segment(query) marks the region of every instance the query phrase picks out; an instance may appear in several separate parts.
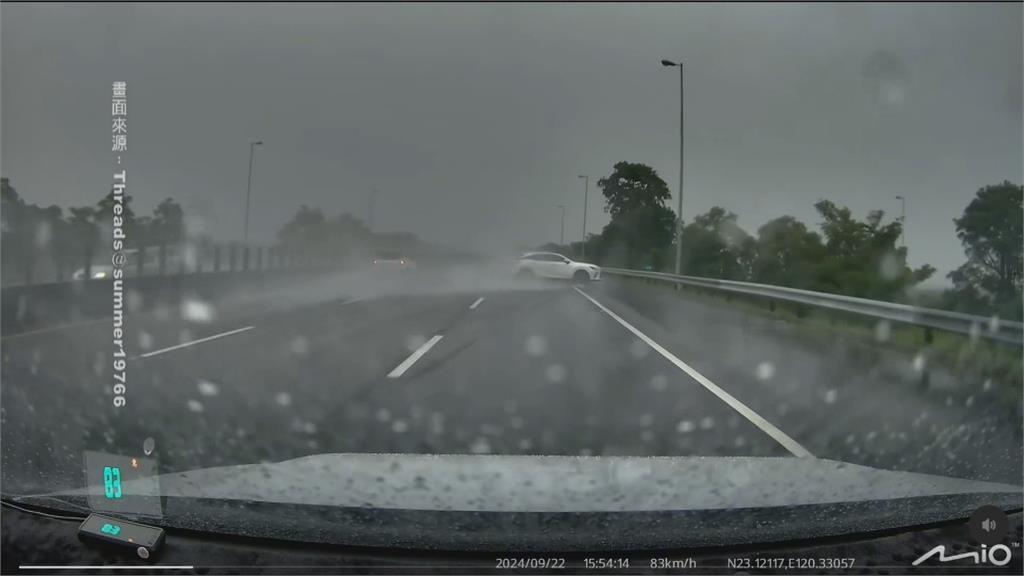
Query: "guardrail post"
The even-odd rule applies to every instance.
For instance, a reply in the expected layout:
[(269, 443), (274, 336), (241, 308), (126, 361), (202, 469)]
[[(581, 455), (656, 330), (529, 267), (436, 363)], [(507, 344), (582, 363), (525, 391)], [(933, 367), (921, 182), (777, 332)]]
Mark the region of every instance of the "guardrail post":
[(925, 327), (923, 333), (924, 344), (922, 353), (925, 355), (926, 362), (921, 372), (920, 377), (919, 385), (922, 390), (928, 390), (930, 387), (930, 363), (927, 362), (934, 338), (934, 333), (932, 327)]
[(264, 247), (260, 246), (256, 248), (256, 270), (263, 270), (263, 257)]
[(229, 246), (229, 272), (234, 272), (236, 268), (236, 245), (233, 241)]
[(241, 268), (243, 272), (248, 271), (249, 269), (249, 246), (245, 245), (242, 249), (242, 264)]
[(147, 247), (143, 245), (139, 245), (137, 255), (136, 274), (141, 277), (144, 273), (144, 266), (145, 258)]
[(213, 247), (213, 258), (214, 256), (213, 265), (213, 270), (215, 273), (219, 273), (221, 268), (220, 257), (221, 254), (220, 245), (216, 244)]
[(179, 267), (178, 271), (179, 275), (184, 275), (186, 271), (186, 265), (185, 250), (183, 245), (179, 245), (177, 249), (179, 256)]
[(165, 274), (166, 258), (166, 244), (161, 243), (159, 247), (158, 260), (158, 274), (161, 276)]

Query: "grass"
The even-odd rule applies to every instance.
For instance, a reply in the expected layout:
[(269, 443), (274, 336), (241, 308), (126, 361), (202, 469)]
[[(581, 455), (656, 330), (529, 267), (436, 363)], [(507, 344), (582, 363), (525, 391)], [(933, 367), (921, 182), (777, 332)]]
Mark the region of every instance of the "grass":
[[(966, 335), (929, 329), (897, 322), (889, 322), (887, 338), (881, 340), (879, 332), (886, 330), (879, 327), (880, 321), (866, 316), (778, 301), (772, 302), (760, 297), (728, 293), (681, 285), (681, 291), (708, 301), (727, 301), (735, 309), (789, 323), (803, 334), (819, 341), (839, 336), (876, 349), (880, 346), (910, 355), (926, 352), (930, 363), (943, 367), (959, 380), (973, 382), (992, 381), (993, 391), (1006, 401), (1019, 405), (1024, 401), (1024, 351), (1021, 347), (981, 338), (974, 341)], [(668, 284), (653, 282), (667, 290), (671, 290)]]

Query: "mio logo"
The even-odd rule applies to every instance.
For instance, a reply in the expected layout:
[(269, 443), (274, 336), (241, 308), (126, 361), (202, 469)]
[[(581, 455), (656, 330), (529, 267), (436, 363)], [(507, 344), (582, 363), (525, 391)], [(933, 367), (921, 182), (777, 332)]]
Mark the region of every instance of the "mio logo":
[(980, 564), (989, 563), (996, 566), (1005, 566), (1010, 562), (1012, 555), (1011, 549), (1007, 546), (1003, 544), (997, 544), (991, 547), (982, 544), (980, 552), (974, 551), (951, 555), (947, 555), (945, 545), (940, 545), (936, 546), (924, 554), (911, 564), (916, 566), (926, 561), (934, 556), (938, 556), (938, 561), (943, 563), (966, 559), (972, 559), (974, 564)]

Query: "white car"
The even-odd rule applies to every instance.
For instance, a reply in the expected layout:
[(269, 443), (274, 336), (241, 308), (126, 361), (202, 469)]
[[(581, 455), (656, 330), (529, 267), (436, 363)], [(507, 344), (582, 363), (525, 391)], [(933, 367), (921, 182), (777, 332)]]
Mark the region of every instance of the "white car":
[(392, 254), (385, 254), (379, 256), (373, 260), (373, 269), (378, 272), (393, 271), (410, 272), (416, 270), (416, 264), (410, 258)]
[(601, 268), (593, 264), (574, 261), (560, 254), (549, 252), (531, 252), (523, 255), (517, 262), (516, 271), (519, 275), (531, 274), (538, 277), (562, 279), (570, 279), (576, 282), (599, 280), (601, 275)]

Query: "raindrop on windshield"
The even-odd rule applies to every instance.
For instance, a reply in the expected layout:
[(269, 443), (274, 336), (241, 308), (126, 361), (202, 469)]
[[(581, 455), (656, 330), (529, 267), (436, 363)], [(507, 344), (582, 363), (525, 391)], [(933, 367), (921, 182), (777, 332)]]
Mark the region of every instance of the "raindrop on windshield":
[(918, 353), (913, 360), (912, 366), (914, 371), (919, 373), (924, 370), (926, 365), (926, 361), (923, 353)]
[(688, 433), (696, 429), (695, 425), (692, 421), (684, 420), (678, 423), (676, 428), (679, 433)]
[(531, 356), (541, 356), (545, 354), (547, 350), (547, 341), (542, 335), (530, 335), (524, 343), (524, 349), (527, 354)]
[(770, 362), (761, 362), (756, 368), (755, 374), (758, 379), (762, 381), (770, 380), (775, 375), (775, 366)]
[(491, 447), (488, 441), (485, 437), (479, 437), (471, 444), (470, 448), (471, 452), (475, 454), (489, 454), (491, 451)]
[(636, 359), (641, 359), (647, 356), (651, 349), (643, 342), (637, 339), (631, 341), (629, 352), (632, 357)]
[(547, 367), (545, 371), (545, 376), (550, 382), (557, 383), (562, 382), (566, 376), (566, 368), (560, 364), (554, 364)]
[(219, 387), (215, 383), (205, 380), (200, 379), (197, 384), (197, 388), (201, 396), (210, 397), (216, 396), (219, 392)]
[(1000, 319), (998, 315), (994, 315), (989, 319), (988, 326), (988, 330), (991, 332), (998, 332), (1000, 327)]
[(875, 327), (875, 337), (878, 342), (887, 342), (891, 336), (891, 325), (889, 321), (883, 319), (878, 322)]
[(181, 315), (184, 320), (199, 323), (208, 323), (213, 321), (215, 316), (214, 309), (210, 304), (194, 299), (182, 301), (181, 308)]
[(417, 350), (423, 346), (428, 340), (422, 335), (418, 334), (408, 336), (405, 343), (407, 349), (411, 352)]
[(155, 446), (155, 439), (152, 437), (147, 437), (143, 443), (143, 451), (146, 456), (150, 455), (154, 452)]
[(291, 405), (292, 399), (290, 394), (286, 392), (279, 392), (275, 398), (275, 402), (281, 406), (286, 407)]
[(301, 335), (297, 335), (289, 342), (289, 348), (291, 352), (297, 355), (306, 355), (309, 350), (309, 343), (307, 339)]

